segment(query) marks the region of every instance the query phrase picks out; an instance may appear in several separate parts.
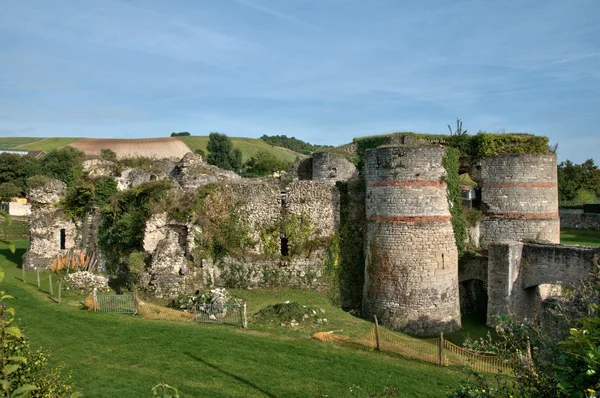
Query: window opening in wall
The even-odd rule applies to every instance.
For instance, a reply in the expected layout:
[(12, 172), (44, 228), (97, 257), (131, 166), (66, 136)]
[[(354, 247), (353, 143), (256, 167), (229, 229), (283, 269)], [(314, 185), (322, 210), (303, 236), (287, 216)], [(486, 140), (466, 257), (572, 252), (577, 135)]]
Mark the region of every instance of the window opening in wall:
[(281, 204), (284, 205), (287, 203), (287, 193), (286, 191), (282, 191), (280, 192), (281, 196)]
[(64, 229), (60, 229), (60, 248), (61, 250), (65, 250), (66, 248), (66, 230)]
[(282, 235), (280, 238), (281, 242), (281, 255), (284, 256), (288, 256), (289, 254), (288, 239), (286, 236)]

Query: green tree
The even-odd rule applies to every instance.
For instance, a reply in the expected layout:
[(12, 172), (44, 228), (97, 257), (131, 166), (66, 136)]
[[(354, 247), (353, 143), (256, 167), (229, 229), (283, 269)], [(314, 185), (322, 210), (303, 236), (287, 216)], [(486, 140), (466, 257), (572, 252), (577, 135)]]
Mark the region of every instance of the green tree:
[(291, 164), (282, 160), (267, 151), (259, 150), (256, 155), (250, 158), (245, 164), (246, 171), (248, 175), (254, 177), (266, 176), (278, 171), (287, 170)]
[(21, 188), (16, 185), (15, 183), (11, 182), (4, 182), (0, 184), (0, 202), (6, 202), (10, 201), (12, 197), (16, 197), (21, 195)]
[(39, 159), (31, 157), (5, 153), (6, 154), (0, 154), (0, 184), (9, 182), (19, 187), (19, 195), (12, 195), (14, 196), (25, 195), (28, 187), (28, 179), (33, 176), (41, 173), (41, 163)]
[(43, 158), (41, 166), (44, 175), (61, 180), (70, 186), (81, 176), (81, 164), (85, 158), (85, 153), (72, 147), (66, 146), (68, 147), (61, 148), (51, 151)]
[(207, 149), (209, 153), (206, 159), (208, 163), (223, 169), (237, 171), (241, 168), (242, 156), (241, 151), (233, 147), (231, 140), (224, 134), (216, 133), (214, 132), (209, 134), (209, 139)]
[(102, 148), (100, 151), (100, 157), (101, 159), (114, 162), (117, 161), (117, 155), (113, 150), (106, 148)]
[[(575, 164), (568, 160), (559, 164), (557, 169), (558, 175), (559, 200), (563, 201), (574, 201), (579, 199), (590, 199), (589, 194), (590, 192), (596, 198), (600, 198), (600, 170), (594, 163), (594, 159), (589, 159), (580, 165)], [(587, 198), (584, 191), (589, 191)], [(584, 190), (582, 193), (580, 190)]]

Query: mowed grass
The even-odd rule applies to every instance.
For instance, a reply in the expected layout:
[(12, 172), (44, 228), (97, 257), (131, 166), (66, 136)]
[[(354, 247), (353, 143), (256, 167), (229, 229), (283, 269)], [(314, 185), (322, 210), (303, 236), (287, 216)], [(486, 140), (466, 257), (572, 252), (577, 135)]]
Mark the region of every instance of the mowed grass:
[(9, 149), (9, 148), (20, 149), (19, 146), (29, 144), (42, 140), (44, 138), (22, 137), (2, 137), (0, 140), (0, 148), (4, 148)]
[(561, 244), (572, 245), (595, 246), (600, 246), (600, 231), (591, 230), (569, 229), (561, 229)]
[[(229, 137), (231, 140), (235, 148), (239, 148), (242, 153), (242, 157), (244, 162), (248, 159), (256, 154), (260, 150), (264, 150), (285, 161), (293, 162), (297, 156), (303, 157), (304, 156), (282, 147), (273, 146), (259, 139), (251, 138)], [(191, 136), (187, 137), (177, 137), (185, 143), (193, 153), (198, 149), (202, 149), (206, 154), (207, 152), (208, 136)]]
[[(40, 346), (52, 350), (51, 359), (53, 365), (62, 363), (73, 372), (73, 378), (86, 397), (138, 397), (151, 396), (150, 389), (160, 381), (177, 387), (182, 397), (332, 397), (362, 396), (382, 391), (387, 384), (397, 386), (402, 397), (442, 397), (457, 386), (464, 374), (456, 368), (444, 368), (387, 354), (362, 350), (333, 343), (325, 343), (310, 339), (305, 332), (284, 333), (252, 327), (248, 330), (227, 326), (148, 320), (132, 316), (91, 313), (83, 310), (75, 297), (66, 298), (60, 305), (48, 298), (48, 294), (37, 289), (34, 276), (28, 276), (28, 283), (23, 283), (18, 265), (27, 245), (26, 240), (17, 240), (17, 254), (11, 255), (5, 247), (0, 247), (0, 264), (7, 274), (1, 288), (17, 298), (14, 304), (34, 347)], [(238, 294), (246, 292), (250, 313), (274, 301), (279, 302), (283, 296), (290, 300), (313, 300), (306, 304), (323, 306), (334, 324), (343, 314), (334, 311), (324, 298), (312, 293), (308, 295), (290, 289), (277, 292), (234, 291)], [(357, 335), (368, 328), (369, 323), (356, 319), (349, 327)], [(349, 392), (352, 386), (359, 386), (362, 391), (357, 394)]]
[(53, 138), (46, 138), (30, 143), (21, 146), (17, 149), (30, 150), (42, 150), (47, 152), (51, 150), (57, 149), (68, 145), (73, 142), (80, 138), (66, 137), (55, 137)]

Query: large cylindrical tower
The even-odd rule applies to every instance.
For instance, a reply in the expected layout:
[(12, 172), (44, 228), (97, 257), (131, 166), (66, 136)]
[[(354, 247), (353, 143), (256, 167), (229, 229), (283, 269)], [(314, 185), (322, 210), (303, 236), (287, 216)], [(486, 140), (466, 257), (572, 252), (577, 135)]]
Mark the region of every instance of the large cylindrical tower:
[(416, 335), (427, 335), (454, 331), (460, 327), (460, 315), (458, 277), (458, 257), (447, 198), (447, 186), (444, 180), (445, 170), (442, 164), (445, 149), (437, 147), (387, 147), (365, 151), (367, 234), (366, 261), (363, 307), (364, 315), (369, 319), (375, 314), (385, 326)]
[(555, 154), (507, 154), (484, 159), (480, 165), (480, 180), (482, 195), (482, 208), (484, 215), (481, 233), (481, 244), (487, 244), (508, 241), (530, 241), (554, 243), (560, 243), (560, 221), (558, 211), (557, 167)]

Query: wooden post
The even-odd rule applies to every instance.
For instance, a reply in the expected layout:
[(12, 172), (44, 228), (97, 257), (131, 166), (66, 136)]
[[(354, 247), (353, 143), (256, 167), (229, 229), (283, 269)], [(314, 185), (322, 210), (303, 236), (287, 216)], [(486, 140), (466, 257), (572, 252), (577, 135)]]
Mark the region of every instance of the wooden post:
[(444, 365), (444, 350), (443, 352), (444, 346), (444, 341), (443, 332), (441, 332), (440, 335), (438, 351), (439, 363), (440, 367)]
[(52, 274), (50, 271), (49, 276), (49, 291), (50, 295), (53, 295), (52, 277)]
[(380, 344), (380, 340), (379, 329), (378, 320), (376, 315), (374, 315), (375, 325), (375, 330), (376, 344), (376, 348), (379, 352), (381, 349)]
[(247, 320), (247, 306), (245, 301), (243, 305), (242, 320), (242, 326), (243, 328), (247, 328), (248, 327)]
[(26, 266), (22, 265), (22, 280), (25, 284), (26, 280), (26, 274), (25, 267)]
[(39, 289), (41, 285), (40, 278), (40, 270), (38, 269), (36, 270), (37, 278), (37, 285), (38, 289)]
[(58, 301), (59, 305), (61, 303), (62, 289), (62, 280), (59, 280), (58, 285)]

